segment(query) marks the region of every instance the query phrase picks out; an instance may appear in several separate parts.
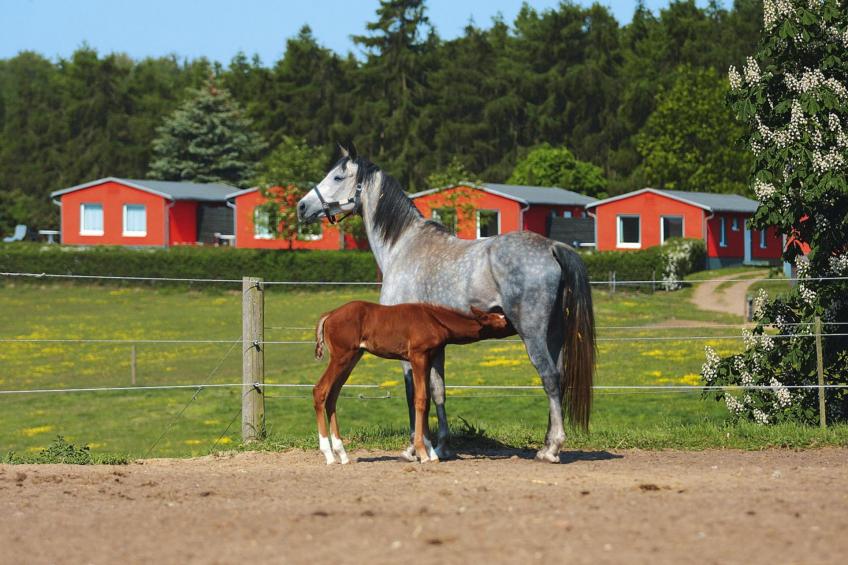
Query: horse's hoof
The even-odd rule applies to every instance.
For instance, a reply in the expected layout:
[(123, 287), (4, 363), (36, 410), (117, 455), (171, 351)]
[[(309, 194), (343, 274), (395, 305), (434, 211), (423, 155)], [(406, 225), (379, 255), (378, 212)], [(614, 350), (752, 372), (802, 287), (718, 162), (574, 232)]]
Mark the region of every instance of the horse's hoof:
[(535, 458), (537, 461), (551, 463), (559, 463), (560, 461), (557, 453), (557, 455), (550, 453), (547, 449), (543, 449), (538, 451)]
[(435, 452), (436, 456), (440, 459), (449, 459), (454, 458), (455, 454), (449, 447), (445, 445), (435, 447)]
[(415, 448), (411, 446), (406, 449), (400, 453), (400, 458), (408, 462), (416, 462), (416, 454), (414, 449)]

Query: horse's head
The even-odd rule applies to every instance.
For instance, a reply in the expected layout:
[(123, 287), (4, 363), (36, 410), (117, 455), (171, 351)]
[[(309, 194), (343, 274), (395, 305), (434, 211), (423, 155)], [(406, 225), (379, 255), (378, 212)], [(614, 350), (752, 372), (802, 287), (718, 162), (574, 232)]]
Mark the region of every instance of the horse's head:
[(481, 326), (481, 338), (505, 337), (514, 334), (515, 331), (503, 313), (499, 312), (484, 312), (472, 306), (471, 311), (477, 321)]
[(313, 223), (322, 217), (326, 217), (334, 224), (336, 214), (356, 212), (360, 205), (360, 198), (364, 176), (364, 171), (359, 171), (363, 166), (354, 149), (349, 150), (341, 147), (342, 158), (336, 163), (323, 180), (298, 202), (297, 207), (298, 221), (305, 223)]

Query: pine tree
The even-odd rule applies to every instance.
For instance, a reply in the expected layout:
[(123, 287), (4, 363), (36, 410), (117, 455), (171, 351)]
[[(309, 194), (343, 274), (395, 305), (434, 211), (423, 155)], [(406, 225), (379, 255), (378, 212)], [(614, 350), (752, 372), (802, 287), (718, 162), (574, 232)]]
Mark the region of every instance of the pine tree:
[(150, 177), (168, 180), (180, 180), (200, 182), (224, 182), (240, 186), (253, 177), (259, 155), (265, 147), (264, 141), (251, 129), (252, 124), (227, 90), (216, 85), (214, 79), (210, 79), (205, 86), (197, 90), (158, 130), (158, 137), (153, 143), (154, 156), (149, 169)]

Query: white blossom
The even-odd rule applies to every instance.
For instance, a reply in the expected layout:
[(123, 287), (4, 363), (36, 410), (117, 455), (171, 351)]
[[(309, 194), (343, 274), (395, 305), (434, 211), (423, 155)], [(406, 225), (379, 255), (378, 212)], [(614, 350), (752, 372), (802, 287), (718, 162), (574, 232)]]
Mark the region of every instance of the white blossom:
[(730, 412), (736, 415), (740, 415), (744, 410), (744, 406), (734, 397), (728, 394), (724, 396), (725, 402), (727, 407)]
[(731, 65), (729, 69), (728, 76), (731, 88), (734, 90), (739, 90), (742, 86), (742, 78), (741, 76), (735, 67)]
[(717, 375), (717, 369), (720, 361), (720, 357), (713, 348), (709, 346), (705, 346), (705, 351), (706, 361), (702, 366), (702, 370), (701, 372), (707, 384), (713, 383)]
[(753, 85), (759, 82), (761, 77), (760, 69), (757, 62), (754, 58), (749, 56), (746, 60), (746, 64), (743, 70), (744, 72), (745, 80), (749, 85)]
[(760, 180), (756, 180), (754, 183), (753, 189), (759, 201), (763, 201), (773, 196), (776, 192), (776, 188), (772, 184), (764, 182)]
[(763, 311), (764, 306), (768, 303), (768, 293), (764, 288), (760, 288), (756, 296), (753, 301), (752, 305), (753, 315), (755, 319), (761, 318)]
[(848, 253), (846, 253), (841, 255), (832, 257), (829, 258), (829, 263), (830, 269), (835, 276), (848, 275)]
[(788, 407), (791, 403), (791, 395), (788, 389), (779, 381), (774, 377), (772, 377), (769, 384), (774, 390), (777, 400), (778, 405), (782, 408)]
[(784, 18), (795, 14), (795, 8), (790, 0), (764, 0), (763, 4), (764, 20), (764, 25), (767, 30), (772, 28), (777, 23), (780, 18)]
[(763, 425), (768, 425), (769, 421), (768, 415), (759, 409), (755, 408), (753, 411), (754, 418), (757, 423)]

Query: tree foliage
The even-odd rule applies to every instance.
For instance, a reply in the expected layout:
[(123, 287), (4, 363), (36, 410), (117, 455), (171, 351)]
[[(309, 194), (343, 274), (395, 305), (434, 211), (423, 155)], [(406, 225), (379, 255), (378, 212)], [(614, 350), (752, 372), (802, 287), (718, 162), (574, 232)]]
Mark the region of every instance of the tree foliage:
[(153, 143), (154, 154), (148, 171), (152, 178), (180, 181), (209, 182), (224, 182), (239, 186), (253, 176), (256, 162), (265, 145), (258, 134), (252, 130), (252, 123), (226, 89), (217, 86), (213, 78), (198, 90), (157, 129), (158, 136)]
[(298, 237), (298, 222), (295, 204), (324, 176), (327, 163), (324, 152), (319, 148), (311, 147), (303, 140), (285, 136), (280, 143), (261, 163), (255, 182), (265, 202), (259, 206), (254, 221), (261, 227), (266, 229), (275, 237), (288, 241), (290, 249), (292, 242)]
[[(254, 166), (288, 136), (318, 148), (351, 141), (413, 191), (429, 188), (428, 176), (461, 161), (471, 176), (495, 183), (507, 180), (522, 157), (543, 143), (568, 148), (579, 161), (592, 163), (603, 171), (610, 195), (643, 187), (645, 168), (636, 141), (662, 100), (658, 93), (672, 91), (679, 66), (721, 72), (753, 50), (759, 36), (762, 0), (735, 0), (729, 10), (713, 2), (702, 8), (693, 0), (675, 0), (655, 13), (638, 4), (631, 23), (623, 26), (600, 4), (584, 7), (568, 1), (541, 11), (526, 5), (511, 23), (499, 18), (484, 25), (470, 23), (456, 39), (443, 40), (429, 23), (424, 0), (383, 0), (368, 26), (356, 40), (362, 56), (335, 53), (319, 44), (307, 26), (285, 41), (282, 58), (268, 62), (240, 53), (225, 65), (203, 59), (185, 60), (169, 57), (135, 61), (121, 54), (100, 54), (85, 45), (68, 58), (53, 61), (27, 51), (0, 63), (0, 230), (11, 229), (12, 207), (32, 209), (25, 222), (40, 228), (58, 225), (58, 209), (49, 201), (49, 192), (103, 176), (144, 177), (155, 161), (152, 147), (158, 128), (214, 76), (219, 90), (228, 90), (268, 146), (249, 159)], [(220, 165), (231, 158), (227, 153), (209, 176), (243, 182), (248, 168)], [(735, 161), (712, 160), (726, 179), (738, 174)], [(173, 179), (201, 173), (177, 164)], [(200, 157), (203, 170), (210, 168), (209, 153)]]
[[(703, 375), (708, 384), (742, 386), (742, 392), (718, 392), (734, 417), (751, 419), (763, 424), (792, 419), (809, 422), (818, 421), (817, 390), (799, 388), (817, 384), (817, 362), (813, 338), (817, 317), (822, 320), (824, 380), (829, 385), (848, 385), (848, 344), (842, 324), (848, 321), (848, 179), (848, 11), (841, 0), (766, 0), (764, 4), (764, 36), (754, 56), (748, 57), (741, 73), (730, 67), (731, 99), (734, 111), (749, 130), (748, 141), (754, 161), (753, 188), (761, 203), (751, 223), (757, 229), (775, 225), (790, 241), (783, 257), (795, 264), (798, 283), (790, 294), (772, 299), (762, 291), (755, 301), (756, 327), (746, 336), (744, 353), (723, 359), (709, 349)], [(848, 394), (844, 388), (826, 389), (828, 421), (848, 421)], [(781, 338), (772, 338), (770, 329), (776, 329)]]
[(751, 157), (741, 146), (739, 142), (744, 133), (744, 127), (736, 121), (725, 100), (728, 91), (727, 84), (713, 69), (696, 69), (686, 66), (678, 69), (672, 88), (658, 94), (656, 107), (635, 139), (637, 149), (643, 159), (641, 167), (644, 178), (649, 185), (658, 188), (743, 194), (747, 192), (747, 180), (752, 161)]
[(563, 188), (591, 196), (604, 197), (607, 184), (601, 168), (591, 163), (580, 161), (565, 147), (553, 147), (546, 143), (531, 151), (518, 162), (508, 182), (518, 184)]

